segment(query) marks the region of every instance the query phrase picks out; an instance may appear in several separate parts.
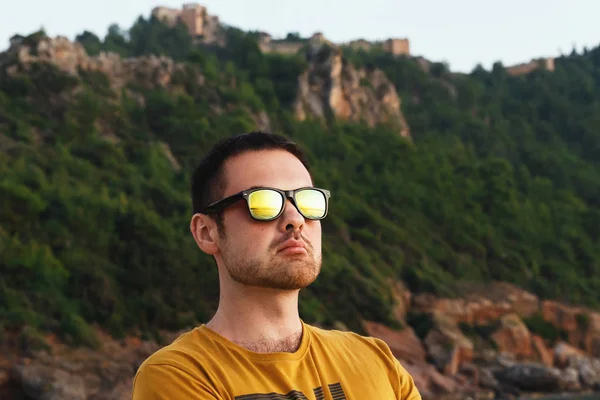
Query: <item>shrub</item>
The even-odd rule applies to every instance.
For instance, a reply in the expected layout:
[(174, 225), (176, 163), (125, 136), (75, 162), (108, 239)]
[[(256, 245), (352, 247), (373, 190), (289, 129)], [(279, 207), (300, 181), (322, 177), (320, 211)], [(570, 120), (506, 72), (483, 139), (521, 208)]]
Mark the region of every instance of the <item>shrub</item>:
[(568, 336), (567, 332), (554, 326), (551, 322), (546, 321), (540, 313), (536, 313), (530, 317), (522, 319), (530, 331), (535, 334), (540, 336), (545, 339), (551, 342), (554, 342), (559, 339), (566, 340)]

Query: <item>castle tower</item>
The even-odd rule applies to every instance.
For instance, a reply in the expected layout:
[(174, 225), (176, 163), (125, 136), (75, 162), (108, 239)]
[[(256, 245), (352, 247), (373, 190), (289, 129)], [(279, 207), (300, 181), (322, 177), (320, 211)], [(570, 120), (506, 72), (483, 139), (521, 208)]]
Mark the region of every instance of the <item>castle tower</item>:
[(182, 22), (186, 25), (191, 35), (196, 36), (204, 35), (205, 20), (206, 14), (206, 8), (196, 3), (190, 3), (188, 4), (184, 4), (181, 13), (181, 18)]
[(385, 51), (394, 55), (410, 55), (409, 43), (409, 39), (389, 39), (384, 42), (383, 46)]

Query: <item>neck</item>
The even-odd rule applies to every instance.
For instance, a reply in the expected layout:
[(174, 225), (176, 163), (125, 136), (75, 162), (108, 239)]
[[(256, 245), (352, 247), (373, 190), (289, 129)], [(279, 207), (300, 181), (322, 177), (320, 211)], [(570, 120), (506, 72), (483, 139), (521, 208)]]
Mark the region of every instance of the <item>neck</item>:
[(302, 340), (302, 328), (298, 311), (298, 298), (299, 290), (289, 291), (244, 286), (236, 282), (229, 282), (227, 286), (221, 285), (221, 290), (219, 306), (213, 318), (205, 325), (227, 339), (252, 351), (259, 352), (293, 352), (297, 350)]

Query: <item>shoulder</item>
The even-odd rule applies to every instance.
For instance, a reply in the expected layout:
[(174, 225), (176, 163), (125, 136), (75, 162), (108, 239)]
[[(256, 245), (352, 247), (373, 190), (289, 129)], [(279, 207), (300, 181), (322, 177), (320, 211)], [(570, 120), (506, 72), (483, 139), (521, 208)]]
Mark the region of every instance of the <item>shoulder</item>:
[(318, 340), (334, 343), (359, 345), (381, 347), (387, 347), (384, 341), (378, 338), (364, 335), (351, 331), (344, 331), (333, 329), (326, 329), (313, 325), (306, 324), (312, 335)]
[(155, 365), (168, 365), (179, 366), (186, 363), (185, 351), (191, 346), (193, 346), (192, 336), (195, 336), (195, 330), (191, 330), (184, 333), (179, 336), (169, 344), (159, 349), (146, 358), (140, 366), (140, 368)]
[(197, 378), (203, 370), (202, 366), (215, 358), (211, 356), (213, 346), (209, 338), (206, 337), (199, 328), (195, 328), (180, 335), (172, 342), (156, 351), (145, 359), (138, 369), (137, 375), (151, 371), (173, 371), (177, 370), (182, 376), (186, 374)]
[[(136, 371), (133, 381), (133, 399), (159, 399), (174, 398), (178, 399), (219, 398), (203, 366), (203, 361), (210, 358), (208, 346), (202, 346), (206, 343), (196, 328), (179, 336), (170, 344), (158, 350), (145, 359)], [(205, 394), (210, 397), (197, 397), (201, 394)]]
[(340, 361), (339, 366), (348, 363), (360, 366), (371, 373), (378, 371), (386, 374), (396, 393), (401, 393), (399, 398), (406, 399), (421, 399), (420, 395), (415, 385), (413, 378), (400, 362), (394, 355), (386, 342), (381, 339), (352, 332), (335, 330), (326, 330), (309, 325), (317, 352), (328, 353)]
[(329, 348), (338, 348), (355, 352), (365, 351), (369, 353), (390, 361), (396, 360), (386, 342), (378, 338), (362, 335), (351, 331), (329, 330), (310, 325), (307, 325), (311, 332), (313, 338), (315, 342), (325, 345)]

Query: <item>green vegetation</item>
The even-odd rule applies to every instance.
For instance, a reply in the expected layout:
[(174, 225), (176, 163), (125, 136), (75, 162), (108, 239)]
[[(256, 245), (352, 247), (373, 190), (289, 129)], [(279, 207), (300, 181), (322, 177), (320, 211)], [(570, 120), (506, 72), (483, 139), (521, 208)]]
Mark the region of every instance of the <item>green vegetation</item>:
[(531, 333), (538, 335), (552, 343), (559, 339), (564, 340), (568, 340), (568, 336), (567, 332), (554, 326), (553, 324), (545, 320), (540, 313), (536, 313), (530, 317), (522, 319)]
[(422, 340), (424, 340), (429, 332), (434, 326), (433, 316), (431, 314), (411, 311), (406, 314), (406, 320), (407, 324), (411, 326), (414, 330), (416, 335)]
[[(152, 338), (160, 328), (176, 329), (206, 320), (215, 309), (218, 293), (215, 263), (197, 248), (188, 230), (191, 208), (189, 191), (191, 170), (207, 148), (222, 136), (254, 129), (256, 113), (267, 111), (274, 131), (290, 136), (305, 148), (313, 165), (316, 184), (332, 191), (331, 214), (324, 224), (324, 269), (316, 283), (301, 293), (300, 315), (307, 321), (329, 325), (342, 320), (350, 329), (360, 330), (360, 317), (392, 324), (392, 297), (387, 278), (403, 279), (411, 291), (453, 296), (457, 281), (508, 280), (543, 297), (598, 307), (600, 287), (600, 87), (600, 48), (560, 58), (553, 73), (538, 71), (524, 77), (508, 77), (498, 63), (491, 72), (478, 68), (468, 75), (451, 74), (443, 64), (433, 64), (427, 73), (416, 60), (374, 52), (346, 52), (347, 60), (360, 66), (382, 68), (398, 88), (415, 143), (410, 144), (389, 127), (331, 122), (296, 121), (291, 112), (298, 76), (307, 64), (301, 56), (264, 55), (258, 49), (257, 34), (227, 29), (227, 48), (194, 46), (181, 27), (170, 29), (153, 20), (140, 19), (127, 33), (113, 25), (103, 40), (86, 31), (77, 38), (92, 55), (108, 49), (124, 56), (163, 54), (188, 65), (188, 71), (174, 78), (180, 90), (129, 88), (144, 98), (140, 102), (131, 92), (114, 93), (106, 83), (108, 78), (95, 72), (76, 79), (48, 65), (36, 65), (27, 74), (0, 74), (0, 320), (4, 331), (26, 330), (22, 340), (38, 342), (38, 332), (55, 331), (75, 343), (95, 344), (91, 326), (102, 326), (118, 336), (140, 331)], [(422, 335), (429, 329), (427, 319), (412, 315), (408, 322), (420, 326)], [(173, 168), (162, 145), (166, 142), (182, 169)], [(526, 322), (532, 331), (542, 334), (546, 326), (536, 319)], [(192, 78), (199, 71), (205, 79), (203, 84)]]
[(580, 313), (576, 314), (576, 320), (578, 328), (578, 330), (582, 332), (586, 332), (589, 329), (590, 325), (590, 316), (586, 313), (581, 312), (583, 313)]
[(501, 323), (498, 321), (486, 324), (476, 324), (472, 325), (465, 322), (460, 322), (459, 327), (463, 334), (468, 337), (473, 339), (476, 338), (489, 339), (489, 337), (501, 327)]

